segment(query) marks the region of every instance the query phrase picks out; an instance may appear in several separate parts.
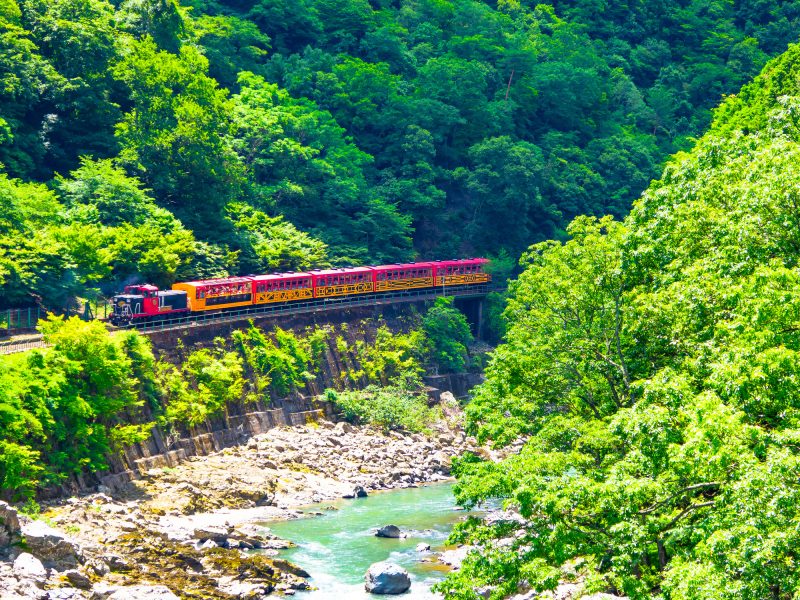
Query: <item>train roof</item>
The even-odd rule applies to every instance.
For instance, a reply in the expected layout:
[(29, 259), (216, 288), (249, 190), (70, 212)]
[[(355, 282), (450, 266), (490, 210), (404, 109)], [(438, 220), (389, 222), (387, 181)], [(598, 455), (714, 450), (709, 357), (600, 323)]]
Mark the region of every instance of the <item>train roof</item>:
[(428, 268), (432, 267), (436, 263), (432, 262), (417, 262), (413, 263), (402, 263), (383, 265), (378, 265), (371, 268), (378, 270), (390, 270), (405, 269), (424, 268)]
[(255, 275), (251, 277), (252, 280), (257, 281), (274, 280), (287, 279), (304, 278), (308, 278), (312, 276), (312, 272), (289, 272), (287, 273), (277, 273), (261, 275)]
[(469, 259), (461, 259), (441, 260), (433, 261), (434, 265), (447, 266), (457, 265), (474, 264), (486, 264), (490, 262), (487, 258), (471, 258)]
[(338, 274), (359, 273), (370, 273), (373, 269), (369, 267), (347, 267), (349, 268), (328, 269), (320, 270), (316, 270), (312, 271), (312, 275), (320, 276), (323, 275), (334, 275)]
[(186, 282), (178, 282), (179, 284), (195, 286), (196, 287), (209, 286), (234, 284), (245, 283), (249, 283), (253, 281), (253, 277), (227, 277), (229, 278), (224, 278), (201, 280)]

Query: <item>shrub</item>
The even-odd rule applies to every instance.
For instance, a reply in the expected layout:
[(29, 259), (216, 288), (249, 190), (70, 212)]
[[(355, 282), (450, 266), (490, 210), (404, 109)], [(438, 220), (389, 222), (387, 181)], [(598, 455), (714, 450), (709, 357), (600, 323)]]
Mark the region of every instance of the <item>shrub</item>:
[(326, 399), (332, 402), (340, 410), (347, 421), (359, 424), (373, 424), (385, 430), (402, 430), (412, 432), (429, 432), (429, 426), (441, 418), (440, 411), (428, 407), (426, 396), (419, 391), (402, 386), (379, 387), (372, 385), (363, 390), (339, 392), (328, 388), (325, 393)]

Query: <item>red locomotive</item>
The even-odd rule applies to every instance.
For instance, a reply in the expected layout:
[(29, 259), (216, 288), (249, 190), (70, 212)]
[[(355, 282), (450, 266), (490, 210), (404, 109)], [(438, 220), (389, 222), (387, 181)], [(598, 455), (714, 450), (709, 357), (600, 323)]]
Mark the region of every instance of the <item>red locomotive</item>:
[(468, 259), (317, 270), (309, 272), (236, 277), (176, 283), (171, 290), (160, 290), (152, 285), (139, 285), (127, 286), (122, 294), (114, 296), (111, 322), (117, 326), (150, 320), (175, 317), (194, 312), (218, 311), (253, 306), (367, 294), (379, 295), (384, 293), (420, 289), (488, 283), (492, 277), (486, 272), (487, 258)]

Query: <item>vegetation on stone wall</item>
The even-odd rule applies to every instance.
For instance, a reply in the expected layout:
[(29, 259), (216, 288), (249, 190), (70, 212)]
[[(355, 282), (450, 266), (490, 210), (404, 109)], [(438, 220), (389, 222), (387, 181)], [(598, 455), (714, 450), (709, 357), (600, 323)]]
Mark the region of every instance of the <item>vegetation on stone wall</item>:
[[(44, 339), (51, 347), (0, 358), (0, 497), (18, 500), (34, 497), (40, 487), (62, 483), (70, 476), (105, 469), (108, 455), (132, 443), (147, 439), (154, 424), (174, 433), (184, 432), (213, 419), (224, 417), (229, 406), (284, 396), (318, 378), (330, 344), (336, 345), (336, 331), (332, 326), (312, 327), (300, 333), (279, 328), (267, 333), (253, 325), (233, 333), (229, 339), (216, 338), (209, 346), (193, 349), (179, 348), (177, 360), (157, 359), (147, 338), (132, 330), (109, 334), (101, 323), (52, 316), (40, 324)], [(353, 390), (342, 397), (354, 417), (420, 431), (430, 414), (418, 406), (427, 337), (418, 323), (441, 319), (441, 307), (435, 307), (406, 333), (393, 333), (385, 323), (378, 326), (374, 335), (337, 350), (369, 381), (395, 385), (383, 395), (373, 388), (364, 396)], [(376, 406), (371, 414), (361, 413), (355, 404)], [(346, 384), (352, 389), (362, 378), (349, 375)], [(452, 308), (446, 322), (465, 317)], [(392, 407), (401, 407), (409, 417), (398, 418)]]

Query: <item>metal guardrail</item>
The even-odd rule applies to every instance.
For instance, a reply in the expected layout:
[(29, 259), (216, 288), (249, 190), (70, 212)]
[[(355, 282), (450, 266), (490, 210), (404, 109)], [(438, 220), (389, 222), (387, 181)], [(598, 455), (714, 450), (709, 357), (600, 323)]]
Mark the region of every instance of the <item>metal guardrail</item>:
[(12, 342), (4, 344), (0, 344), (0, 355), (5, 355), (17, 353), (37, 348), (44, 348), (49, 346), (42, 338), (37, 339), (19, 342)]
[(448, 287), (443, 291), (430, 289), (366, 294), (362, 296), (347, 296), (340, 298), (314, 299), (310, 301), (296, 302), (286, 305), (255, 306), (221, 312), (201, 313), (182, 317), (136, 324), (135, 328), (144, 333), (184, 329), (188, 326), (199, 326), (239, 321), (251, 318), (295, 315), (316, 313), (356, 307), (364, 307), (429, 300), (439, 297), (457, 297), (462, 298), (481, 297), (497, 289), (487, 284)]
[[(376, 306), (437, 299), (439, 297), (477, 298), (502, 288), (485, 284), (447, 287), (443, 291), (438, 289), (415, 290), (351, 296), (292, 303), (288, 305), (257, 306), (221, 312), (201, 313), (183, 317), (137, 324), (134, 329), (143, 333), (149, 333), (184, 329), (188, 327), (200, 326), (239, 321), (252, 318), (287, 316), (332, 311), (348, 308)], [(16, 342), (0, 343), (0, 355), (6, 355), (49, 346), (41, 338)]]

